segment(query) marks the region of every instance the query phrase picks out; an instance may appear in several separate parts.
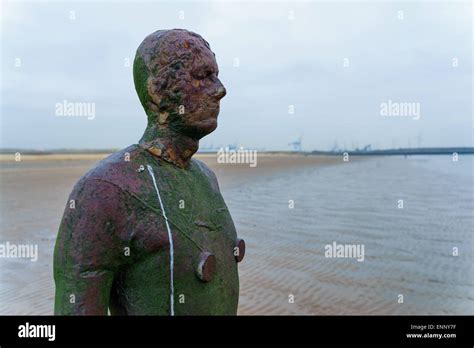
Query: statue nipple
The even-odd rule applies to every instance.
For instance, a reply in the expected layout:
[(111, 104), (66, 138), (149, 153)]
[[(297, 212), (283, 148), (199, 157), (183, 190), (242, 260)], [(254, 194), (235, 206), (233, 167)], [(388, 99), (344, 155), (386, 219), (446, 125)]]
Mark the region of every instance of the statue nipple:
[(234, 249), (233, 248), (234, 255), (236, 262), (241, 262), (245, 255), (245, 251), (246, 247), (245, 242), (244, 240), (239, 238), (236, 241)]
[(215, 255), (209, 252), (203, 252), (200, 254), (198, 266), (196, 270), (196, 273), (199, 279), (204, 282), (208, 282), (212, 281), (213, 278), (215, 273), (216, 267), (216, 260)]

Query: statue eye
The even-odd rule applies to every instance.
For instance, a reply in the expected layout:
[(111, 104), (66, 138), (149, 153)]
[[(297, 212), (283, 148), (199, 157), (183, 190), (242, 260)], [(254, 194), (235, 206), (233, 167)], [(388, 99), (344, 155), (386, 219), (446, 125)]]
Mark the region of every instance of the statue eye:
[(211, 70), (205, 70), (198, 72), (192, 75), (196, 78), (200, 80), (210, 77), (213, 73), (213, 71)]

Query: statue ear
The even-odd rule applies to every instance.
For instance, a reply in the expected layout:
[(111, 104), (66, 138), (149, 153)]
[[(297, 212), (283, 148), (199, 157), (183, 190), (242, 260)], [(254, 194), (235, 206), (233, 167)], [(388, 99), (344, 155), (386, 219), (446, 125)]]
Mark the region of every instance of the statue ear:
[(149, 97), (151, 101), (151, 103), (149, 103), (149, 107), (152, 112), (157, 113), (159, 112), (159, 107), (162, 100), (162, 88), (161, 86), (163, 85), (162, 81), (158, 78), (151, 76), (149, 76), (147, 80), (147, 88)]
[(162, 83), (161, 83), (160, 79), (152, 76), (148, 76), (147, 83), (148, 95), (153, 103), (154, 104), (158, 107), (160, 105), (162, 93), (161, 94), (162, 89), (161, 87)]

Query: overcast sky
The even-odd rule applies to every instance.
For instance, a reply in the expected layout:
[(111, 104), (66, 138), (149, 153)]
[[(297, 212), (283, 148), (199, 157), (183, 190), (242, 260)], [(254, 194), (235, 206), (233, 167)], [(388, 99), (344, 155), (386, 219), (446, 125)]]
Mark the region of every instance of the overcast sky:
[[(472, 4), (445, 2), (257, 2), (112, 2), (3, 2), (2, 13), (1, 147), (48, 149), (57, 148), (121, 148), (138, 141), (146, 125), (146, 117), (134, 90), (131, 65), (136, 49), (146, 35), (159, 29), (184, 28), (201, 34), (210, 44), (220, 66), (220, 77), (229, 92), (222, 102), (217, 131), (201, 140), (201, 145), (215, 147), (230, 144), (270, 150), (290, 150), (288, 143), (302, 136), (304, 150), (329, 149), (336, 144), (350, 148), (370, 144), (381, 148), (415, 146), (473, 146), (472, 93)], [(95, 117), (61, 117), (56, 114), (56, 104), (65, 101), (95, 103)], [(389, 117), (381, 115), (381, 104), (390, 100), (397, 103), (419, 103), (419, 117)], [(295, 113), (289, 113), (292, 105)]]

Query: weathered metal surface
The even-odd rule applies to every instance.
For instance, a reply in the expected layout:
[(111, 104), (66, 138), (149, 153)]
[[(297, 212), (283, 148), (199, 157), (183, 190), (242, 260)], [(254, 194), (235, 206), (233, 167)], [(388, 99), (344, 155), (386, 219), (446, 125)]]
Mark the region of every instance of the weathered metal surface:
[[(56, 285), (55, 313), (65, 315), (106, 315), (109, 308), (112, 315), (236, 315), (239, 293), (239, 283), (235, 251), (237, 236), (231, 216), (220, 193), (215, 174), (203, 163), (190, 157), (197, 151), (199, 139), (216, 129), (220, 100), (225, 94), (225, 90), (218, 78), (217, 64), (208, 43), (198, 35), (184, 30), (157, 31), (147, 37), (138, 49), (134, 65), (135, 87), (148, 117), (148, 125), (140, 142), (111, 155), (81, 178), (70, 195), (59, 230), (54, 254), (54, 273)], [(172, 244), (155, 188), (158, 188), (171, 232)], [(155, 186), (147, 166), (151, 166), (157, 186)]]
[(241, 262), (243, 259), (245, 255), (246, 246), (244, 240), (239, 238), (239, 239), (236, 240), (236, 245), (234, 249), (234, 255), (237, 262)]
[(200, 280), (204, 282), (209, 282), (213, 279), (216, 268), (216, 259), (214, 255), (212, 253), (208, 252), (203, 252), (200, 256), (200, 261), (197, 268), (197, 274)]

